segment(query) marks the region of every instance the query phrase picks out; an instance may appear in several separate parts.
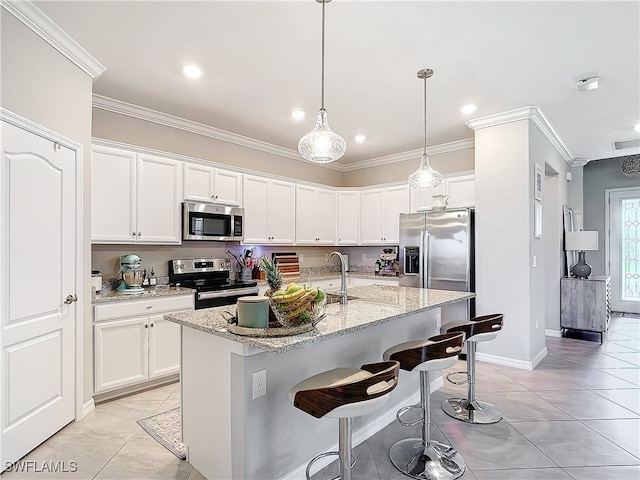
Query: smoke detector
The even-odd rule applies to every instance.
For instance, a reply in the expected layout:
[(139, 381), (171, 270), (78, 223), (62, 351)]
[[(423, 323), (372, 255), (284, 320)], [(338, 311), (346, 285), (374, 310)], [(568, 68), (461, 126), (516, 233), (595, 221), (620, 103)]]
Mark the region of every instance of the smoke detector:
[(597, 89), (599, 86), (599, 77), (597, 76), (587, 78), (583, 79), (577, 81), (577, 87), (578, 91), (588, 91)]

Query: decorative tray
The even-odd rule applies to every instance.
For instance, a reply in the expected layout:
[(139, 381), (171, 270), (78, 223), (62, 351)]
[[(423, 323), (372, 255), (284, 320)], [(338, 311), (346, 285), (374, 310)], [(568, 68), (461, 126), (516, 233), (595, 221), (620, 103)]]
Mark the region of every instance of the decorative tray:
[(309, 323), (293, 327), (283, 327), (277, 322), (270, 322), (269, 327), (267, 328), (254, 328), (238, 326), (236, 323), (229, 323), (226, 327), (229, 332), (242, 336), (261, 337), (271, 337), (290, 336), (308, 332), (313, 330), (318, 322), (325, 316), (323, 315), (314, 321)]

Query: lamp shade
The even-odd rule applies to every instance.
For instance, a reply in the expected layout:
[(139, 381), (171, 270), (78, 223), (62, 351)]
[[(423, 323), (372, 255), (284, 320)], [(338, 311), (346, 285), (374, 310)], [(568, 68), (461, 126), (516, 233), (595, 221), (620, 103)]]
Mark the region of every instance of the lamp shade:
[(566, 233), (565, 249), (570, 250), (581, 251), (598, 250), (598, 231), (574, 231)]

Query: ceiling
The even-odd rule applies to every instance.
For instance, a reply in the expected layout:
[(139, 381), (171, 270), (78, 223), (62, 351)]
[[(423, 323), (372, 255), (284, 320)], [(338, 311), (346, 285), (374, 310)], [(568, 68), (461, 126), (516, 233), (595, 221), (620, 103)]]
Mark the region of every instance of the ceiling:
[[(465, 125), (468, 120), (537, 105), (572, 157), (593, 160), (640, 153), (637, 147), (614, 151), (612, 141), (639, 138), (634, 126), (640, 122), (640, 1), (491, 2), (379, 1), (336, 0), (326, 5), (325, 101), (331, 128), (347, 140), (347, 152), (339, 162), (344, 165), (420, 149), (424, 145), (423, 84), (416, 74), (422, 67), (435, 70), (428, 82), (428, 146), (434, 146), (473, 138), (473, 131)], [(109, 1), (33, 2), (107, 69), (94, 82), (94, 93), (186, 119), (295, 151), (299, 138), (312, 129), (320, 105), (321, 5), (313, 0), (287, 1), (233, 1)], [(600, 89), (578, 93), (576, 82), (596, 73), (600, 78)], [(199, 81), (189, 80), (180, 74), (183, 64), (197, 63), (205, 73)], [(297, 122), (289, 115), (294, 108), (304, 109), (307, 118)], [(470, 102), (479, 108), (471, 115), (463, 115), (459, 109)], [(364, 144), (353, 141), (356, 134), (367, 135)]]

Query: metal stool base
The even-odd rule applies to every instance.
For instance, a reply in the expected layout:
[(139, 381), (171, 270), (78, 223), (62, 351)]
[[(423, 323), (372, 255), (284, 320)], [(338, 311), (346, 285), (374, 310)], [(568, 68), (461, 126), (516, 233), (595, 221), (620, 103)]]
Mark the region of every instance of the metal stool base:
[(478, 400), (474, 400), (470, 403), (467, 399), (459, 398), (453, 398), (444, 401), (442, 405), (443, 411), (452, 418), (473, 424), (490, 424), (499, 422), (503, 416), (502, 412), (495, 406), (489, 403)]
[[(311, 469), (314, 463), (319, 460), (328, 456), (335, 456), (339, 457), (339, 453), (338, 451), (332, 451), (330, 452), (325, 452), (318, 455), (311, 460), (307, 465), (306, 472), (305, 471), (306, 480), (311, 480)], [(352, 460), (350, 467), (353, 468), (356, 462), (355, 456)], [(330, 479), (331, 480), (340, 480), (340, 475), (337, 476)]]
[(390, 460), (399, 471), (406, 475), (416, 479), (430, 480), (434, 479), (443, 480), (453, 480), (461, 477), (466, 469), (466, 465), (461, 455), (451, 446), (440, 442), (432, 441), (426, 446), (421, 438), (412, 438), (399, 441), (392, 445), (389, 452)]

